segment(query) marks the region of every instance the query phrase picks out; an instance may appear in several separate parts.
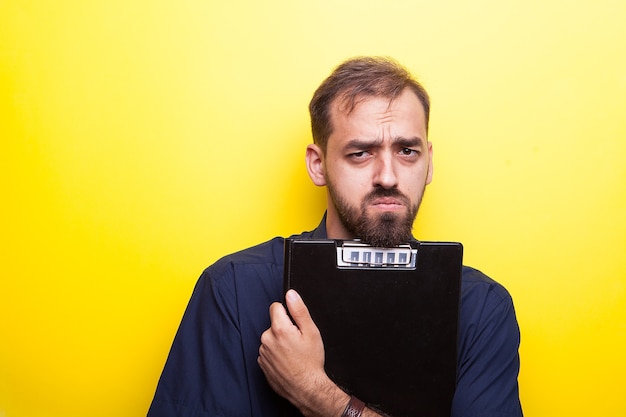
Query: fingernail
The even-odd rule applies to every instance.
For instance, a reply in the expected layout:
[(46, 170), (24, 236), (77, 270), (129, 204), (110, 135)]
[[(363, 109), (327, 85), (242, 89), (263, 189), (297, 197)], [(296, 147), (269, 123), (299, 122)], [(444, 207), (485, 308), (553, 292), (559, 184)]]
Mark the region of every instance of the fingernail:
[(286, 298), (293, 302), (298, 300), (299, 299), (299, 295), (298, 294), (295, 290), (291, 289), (286, 293)]

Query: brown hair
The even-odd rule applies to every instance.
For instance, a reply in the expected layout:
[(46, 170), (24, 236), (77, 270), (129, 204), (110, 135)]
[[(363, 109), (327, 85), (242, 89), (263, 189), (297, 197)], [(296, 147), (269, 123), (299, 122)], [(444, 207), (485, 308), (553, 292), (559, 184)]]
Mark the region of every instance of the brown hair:
[(343, 101), (344, 109), (349, 114), (361, 99), (368, 97), (380, 97), (389, 98), (390, 102), (397, 97), (407, 88), (411, 89), (416, 95), (424, 108), (426, 125), (426, 129), (428, 132), (430, 101), (427, 93), (423, 86), (413, 78), (409, 71), (393, 59), (385, 57), (357, 57), (348, 60), (338, 66), (322, 83), (315, 92), (309, 106), (313, 140), (325, 152), (328, 139), (333, 129), (330, 109), (333, 102), (338, 98)]

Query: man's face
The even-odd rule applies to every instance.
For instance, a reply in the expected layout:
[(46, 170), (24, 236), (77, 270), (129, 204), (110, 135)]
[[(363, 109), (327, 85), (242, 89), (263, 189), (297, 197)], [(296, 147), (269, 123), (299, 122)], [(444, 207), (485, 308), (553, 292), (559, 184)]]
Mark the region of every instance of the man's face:
[(322, 163), (324, 179), (327, 186), (329, 202), (327, 224), (330, 238), (360, 238), (372, 246), (389, 247), (408, 241), (411, 236), (412, 225), (418, 210), (426, 185), (430, 183), (432, 175), (432, 146), (427, 140), (425, 118), (423, 106), (415, 94), (407, 89), (390, 104), (387, 98), (368, 97), (363, 100), (348, 114), (342, 110), (340, 100), (331, 105), (333, 132), (329, 138), (325, 155)]

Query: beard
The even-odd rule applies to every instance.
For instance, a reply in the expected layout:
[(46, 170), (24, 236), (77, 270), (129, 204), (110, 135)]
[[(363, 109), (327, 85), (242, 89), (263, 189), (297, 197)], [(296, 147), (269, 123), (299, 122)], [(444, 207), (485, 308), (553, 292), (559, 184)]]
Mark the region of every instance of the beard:
[[(365, 196), (361, 202), (360, 207), (356, 207), (348, 203), (337, 191), (327, 177), (326, 182), (331, 199), (342, 223), (348, 232), (352, 235), (359, 238), (365, 243), (375, 247), (394, 247), (407, 242), (412, 238), (412, 227), (419, 208), (423, 191), (417, 203), (412, 205), (409, 198), (395, 188), (389, 189), (378, 187)], [(367, 209), (376, 198), (391, 197), (400, 201), (407, 209), (405, 213), (385, 212), (373, 215), (367, 214)]]

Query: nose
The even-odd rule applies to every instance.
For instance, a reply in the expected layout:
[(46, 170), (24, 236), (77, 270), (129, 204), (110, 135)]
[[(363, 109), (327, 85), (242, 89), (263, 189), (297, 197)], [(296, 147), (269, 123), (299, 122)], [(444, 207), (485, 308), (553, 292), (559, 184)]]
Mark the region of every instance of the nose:
[(396, 188), (398, 185), (398, 177), (395, 168), (394, 162), (392, 156), (383, 154), (378, 156), (375, 167), (374, 179), (374, 183), (373, 185), (387, 189)]

